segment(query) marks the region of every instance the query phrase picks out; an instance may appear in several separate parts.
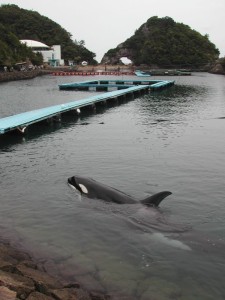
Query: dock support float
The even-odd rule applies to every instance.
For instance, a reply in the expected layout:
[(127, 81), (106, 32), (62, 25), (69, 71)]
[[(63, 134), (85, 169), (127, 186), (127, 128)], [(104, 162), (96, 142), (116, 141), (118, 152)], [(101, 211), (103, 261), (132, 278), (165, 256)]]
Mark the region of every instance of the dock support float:
[(52, 117), (52, 121), (56, 123), (60, 123), (61, 121), (61, 114), (57, 114), (59, 115), (56, 115)]

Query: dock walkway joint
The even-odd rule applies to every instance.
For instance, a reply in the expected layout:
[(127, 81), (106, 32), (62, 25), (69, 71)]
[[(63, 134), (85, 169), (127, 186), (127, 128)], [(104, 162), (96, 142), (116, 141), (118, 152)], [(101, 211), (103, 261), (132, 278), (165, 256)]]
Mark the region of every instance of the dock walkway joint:
[[(146, 82), (140, 80), (136, 81), (122, 81), (115, 80), (113, 81), (91, 81), (63, 84), (59, 86), (59, 90), (67, 89), (84, 87), (97, 86), (101, 87), (101, 85), (110, 85), (110, 82), (113, 86), (118, 85), (119, 87), (123, 86), (125, 89), (120, 89), (100, 94), (87, 98), (70, 102), (68, 103), (57, 105), (26, 112), (6, 117), (0, 119), (0, 135), (4, 134), (10, 131), (17, 130), (24, 131), (22, 129), (32, 124), (40, 122), (60, 115), (69, 111), (75, 110), (79, 109), (83, 107), (92, 106), (100, 102), (105, 102), (111, 99), (113, 99), (127, 95), (135, 95), (141, 91), (146, 92), (150, 89), (150, 90), (155, 88), (158, 89), (164, 87), (164, 88), (173, 85), (175, 81), (144, 81)], [(132, 86), (131, 82), (134, 84)]]

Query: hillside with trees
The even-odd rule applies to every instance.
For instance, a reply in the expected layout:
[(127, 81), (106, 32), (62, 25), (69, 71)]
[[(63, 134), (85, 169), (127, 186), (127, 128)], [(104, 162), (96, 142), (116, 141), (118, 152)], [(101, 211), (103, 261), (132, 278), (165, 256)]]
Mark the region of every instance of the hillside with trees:
[(155, 16), (149, 19), (136, 31), (134, 35), (129, 38), (124, 42), (113, 49), (110, 49), (104, 56), (101, 63), (118, 63), (120, 58), (124, 56), (130, 58), (135, 65), (145, 64), (149, 66), (168, 67), (186, 67), (198, 67), (215, 61), (219, 55), (219, 51), (209, 39), (207, 35), (204, 36), (182, 23), (178, 23), (169, 17), (159, 18)]
[(0, 64), (13, 63), (23, 60), (28, 56), (32, 61), (35, 57), (26, 46), (19, 45), (19, 39), (29, 39), (39, 41), (48, 45), (61, 45), (62, 55), (65, 61), (72, 60), (78, 63), (85, 60), (92, 64), (96, 64), (95, 54), (87, 49), (83, 40), (79, 42), (71, 40), (71, 34), (64, 29), (58, 24), (46, 17), (41, 15), (37, 12), (20, 8), (16, 5), (1, 5), (0, 10)]
[(0, 22), (0, 65), (13, 66), (16, 62), (25, 61), (27, 57), (35, 64), (33, 65), (38, 65), (42, 63), (42, 57), (33, 53), (30, 48), (26, 47), (26, 45), (21, 44), (17, 36), (8, 30)]

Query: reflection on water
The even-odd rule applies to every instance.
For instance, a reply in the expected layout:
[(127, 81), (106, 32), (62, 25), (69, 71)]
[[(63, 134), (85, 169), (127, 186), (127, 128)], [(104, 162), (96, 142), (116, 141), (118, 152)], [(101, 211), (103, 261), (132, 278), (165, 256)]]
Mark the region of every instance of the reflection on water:
[[(217, 118), (225, 116), (225, 86), (224, 77), (206, 74), (196, 74), (190, 77), (176, 78), (176, 86), (160, 93), (155, 93), (94, 113), (88, 113), (76, 119), (67, 116), (59, 126), (32, 128), (25, 137), (8, 137), (0, 140), (0, 168), (1, 200), (0, 221), (1, 235), (6, 237), (29, 249), (39, 257), (45, 257), (46, 270), (70, 280), (77, 280), (90, 288), (119, 295), (126, 295), (130, 299), (224, 299), (225, 292), (223, 281), (225, 259), (224, 222), (224, 168), (225, 141), (224, 136), (225, 120)], [(91, 93), (85, 92), (59, 92), (57, 85), (61, 81), (66, 82), (66, 78), (45, 77), (29, 81), (1, 84), (0, 106), (2, 116), (35, 108), (82, 98)], [(88, 176), (119, 189), (139, 199), (162, 190), (170, 190), (174, 193), (162, 202), (161, 206), (158, 210), (136, 205), (118, 205), (101, 201), (82, 198), (67, 186), (67, 178), (76, 174)]]

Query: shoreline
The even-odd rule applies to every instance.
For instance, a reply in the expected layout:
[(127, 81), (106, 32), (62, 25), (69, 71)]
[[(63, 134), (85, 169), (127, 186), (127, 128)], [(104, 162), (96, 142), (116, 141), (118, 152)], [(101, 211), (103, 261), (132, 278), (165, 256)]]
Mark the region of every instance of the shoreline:
[(15, 81), (20, 80), (32, 79), (38, 76), (41, 76), (46, 75), (52, 73), (52, 71), (51, 70), (47, 70), (37, 69), (38, 70), (24, 71), (20, 71), (4, 72), (0, 72), (0, 83), (3, 82)]
[(81, 286), (79, 282), (69, 282), (60, 278), (60, 279), (49, 274), (45, 269), (44, 263), (37, 262), (33, 256), (24, 250), (20, 250), (4, 240), (0, 239), (0, 299), (9, 300), (53, 300), (108, 300), (112, 299), (109, 295), (105, 295), (94, 291), (89, 291)]
[[(136, 68), (133, 66), (126, 66), (118, 65), (120, 66), (114, 65), (99, 65), (93, 66), (89, 65), (91, 66), (87, 66), (69, 67), (61, 67), (42, 69), (38, 69), (27, 71), (15, 71), (15, 70), (11, 72), (0, 72), (0, 83), (3, 82), (7, 82), (21, 80), (32, 79), (39, 76), (45, 76), (43, 75), (53, 74), (61, 72), (69, 73), (72, 72), (85, 72), (83, 73), (92, 72), (133, 72)], [(225, 75), (225, 71), (221, 64), (217, 63), (207, 72), (209, 73), (217, 75)], [(161, 75), (160, 70), (162, 69), (156, 69), (152, 75), (152, 76), (157, 75), (162, 76), (166, 74), (162, 73)], [(168, 75), (177, 75), (172, 73)]]
[[(56, 67), (58, 68), (39, 69), (27, 71), (15, 71), (15, 70), (11, 72), (0, 72), (0, 83), (22, 80), (32, 79), (39, 76), (42, 76), (56, 73), (57, 72), (73, 72), (76, 70), (75, 69), (67, 67)], [(77, 68), (77, 70), (75, 71), (82, 72), (92, 72), (93, 70), (97, 70), (97, 67), (93, 67), (89, 66), (90, 67), (83, 67)], [(113, 71), (118, 70), (118, 67), (112, 66), (107, 68), (107, 70), (111, 72), (113, 69)], [(129, 68), (122, 68), (126, 71), (129, 71)]]

